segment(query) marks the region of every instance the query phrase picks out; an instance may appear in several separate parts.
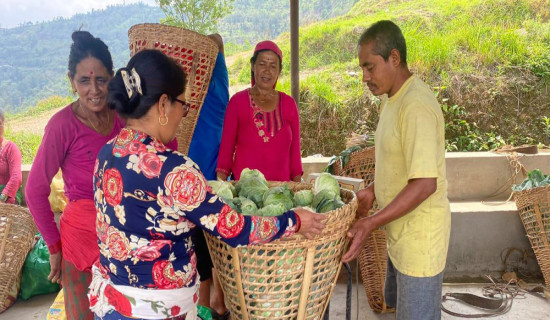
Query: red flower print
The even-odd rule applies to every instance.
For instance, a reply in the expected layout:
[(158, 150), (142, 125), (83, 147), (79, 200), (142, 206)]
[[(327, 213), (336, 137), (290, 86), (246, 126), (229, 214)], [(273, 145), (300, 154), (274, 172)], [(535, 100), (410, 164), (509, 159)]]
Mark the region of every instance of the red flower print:
[(123, 261), (127, 259), (129, 255), (129, 242), (124, 233), (119, 231), (115, 228), (111, 226), (108, 230), (107, 243), (109, 250), (110, 255), (115, 259), (120, 260), (118, 261)]
[(168, 240), (152, 240), (149, 245), (145, 246), (139, 248), (133, 252), (133, 256), (137, 257), (139, 260), (146, 261), (153, 261), (160, 257), (161, 255), (160, 251), (164, 246), (169, 245), (171, 248), (172, 241)]
[(108, 301), (108, 303), (114, 307), (116, 311), (125, 316), (132, 316), (132, 310), (131, 305), (128, 299), (122, 294), (115, 289), (110, 285), (106, 285), (104, 293)]
[(171, 316), (174, 316), (172, 317), (179, 315), (179, 314), (181, 310), (181, 308), (180, 307), (175, 305), (171, 309)]
[(98, 300), (98, 297), (95, 295), (90, 295), (89, 298), (90, 307), (91, 307), (95, 306)]
[(96, 232), (98, 236), (98, 237), (102, 243), (106, 243), (107, 239), (107, 230), (109, 226), (104, 220), (104, 216), (103, 213), (99, 212), (97, 213), (96, 226)]
[(119, 157), (124, 157), (128, 155), (129, 153), (128, 148), (127, 148), (129, 143), (133, 140), (134, 134), (131, 130), (124, 128), (126, 129), (122, 129), (116, 138), (114, 143), (113, 150), (112, 152), (114, 156)]
[(154, 153), (147, 152), (143, 152), (139, 154), (139, 162), (138, 167), (147, 178), (151, 179), (159, 176), (162, 168), (163, 163), (158, 156)]
[(139, 140), (133, 140), (127, 145), (127, 149), (130, 154), (137, 154), (148, 151), (147, 150), (146, 146), (144, 143)]
[(96, 158), (94, 165), (93, 173), (95, 177), (96, 175), (97, 177), (99, 164), (99, 159)]
[(115, 168), (111, 168), (106, 170), (103, 176), (102, 183), (102, 189), (106, 200), (108, 204), (114, 207), (120, 203), (122, 199), (123, 185), (122, 178), (120, 172)]
[(232, 238), (240, 234), (244, 226), (245, 221), (244, 217), (231, 209), (228, 205), (224, 205), (219, 215), (218, 222), (217, 226), (218, 232), (222, 237), (227, 238)]
[(158, 152), (163, 152), (167, 149), (165, 145), (156, 139), (153, 139), (150, 144), (150, 145), (154, 147), (154, 149)]
[(175, 206), (185, 211), (190, 211), (198, 207), (204, 200), (206, 196), (206, 181), (203, 175), (199, 171), (192, 167), (188, 167), (185, 165), (177, 167), (171, 172), (167, 174), (164, 182), (165, 188), (169, 191)]
[(160, 289), (172, 289), (179, 288), (183, 287), (184, 283), (185, 277), (181, 272), (175, 272), (172, 265), (171, 261), (161, 260), (154, 263), (152, 270), (152, 276), (156, 286)]

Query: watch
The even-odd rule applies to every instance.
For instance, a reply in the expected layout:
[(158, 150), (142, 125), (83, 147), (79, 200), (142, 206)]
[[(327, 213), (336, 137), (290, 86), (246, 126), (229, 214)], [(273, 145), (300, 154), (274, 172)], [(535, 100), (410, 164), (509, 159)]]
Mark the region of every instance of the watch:
[(0, 201), (5, 202), (7, 199), (7, 195), (3, 193), (1, 194), (0, 195)]

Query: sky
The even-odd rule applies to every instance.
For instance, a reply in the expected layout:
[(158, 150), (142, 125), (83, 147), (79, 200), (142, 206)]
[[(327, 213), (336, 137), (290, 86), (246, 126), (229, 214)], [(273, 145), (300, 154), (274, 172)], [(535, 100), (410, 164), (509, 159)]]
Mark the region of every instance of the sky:
[(48, 21), (58, 17), (68, 18), (79, 13), (86, 13), (94, 9), (105, 9), (108, 5), (121, 4), (127, 4), (139, 2), (145, 3), (151, 5), (155, 5), (155, 0), (0, 0), (0, 28), (9, 28), (14, 27), (26, 22), (35, 22)]

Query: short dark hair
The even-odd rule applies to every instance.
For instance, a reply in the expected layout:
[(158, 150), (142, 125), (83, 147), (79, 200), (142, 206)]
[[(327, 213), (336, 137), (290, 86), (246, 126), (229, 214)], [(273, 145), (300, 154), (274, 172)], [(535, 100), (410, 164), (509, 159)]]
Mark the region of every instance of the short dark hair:
[(100, 39), (93, 36), (88, 31), (74, 31), (72, 35), (73, 42), (71, 46), (68, 64), (69, 75), (72, 79), (76, 73), (76, 66), (83, 60), (89, 57), (93, 57), (101, 61), (111, 76), (113, 73), (113, 61), (107, 45)]
[[(108, 104), (110, 108), (116, 110), (122, 117), (138, 119), (145, 115), (153, 105), (157, 103), (163, 94), (167, 94), (169, 98), (173, 100), (183, 93), (185, 89), (186, 79), (185, 73), (182, 67), (178, 65), (176, 61), (157, 50), (148, 49), (138, 52), (131, 58), (126, 67), (118, 70), (108, 86)], [(140, 78), (142, 95), (135, 91), (129, 99), (121, 71), (130, 72), (134, 68)]]
[(401, 62), (405, 65), (407, 64), (407, 57), (406, 42), (401, 30), (396, 24), (388, 20), (381, 20), (371, 25), (361, 36), (358, 42), (358, 45), (367, 44), (374, 40), (374, 47), (375, 53), (383, 57), (384, 60), (387, 61), (392, 50), (394, 49), (398, 50), (401, 58)]

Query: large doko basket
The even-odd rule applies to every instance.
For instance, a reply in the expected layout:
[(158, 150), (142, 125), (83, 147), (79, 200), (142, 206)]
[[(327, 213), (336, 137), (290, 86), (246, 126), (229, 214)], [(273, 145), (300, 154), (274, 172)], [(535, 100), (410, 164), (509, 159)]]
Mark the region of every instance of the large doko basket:
[(15, 205), (0, 203), (0, 313), (4, 311), (4, 304), (14, 284), (18, 281), (22, 267), (27, 256), (32, 247), (36, 230), (35, 224), (28, 210), (28, 209)]
[(181, 120), (176, 135), (180, 152), (187, 154), (193, 134), (208, 88), (218, 52), (218, 48), (214, 41), (207, 37), (198, 33), (178, 27), (149, 23), (134, 25), (129, 30), (129, 48), (132, 56), (143, 49), (157, 49), (174, 59), (182, 66), (187, 75), (186, 94), (186, 99), (191, 105), (188, 115)]
[[(369, 304), (374, 311), (382, 313), (393, 312), (396, 310), (387, 306), (384, 299), (384, 286), (386, 274), (387, 258), (386, 230), (379, 229), (372, 232), (360, 254), (359, 259), (359, 263), (364, 286)], [(334, 174), (340, 176), (350, 177), (364, 180), (366, 185), (370, 184), (374, 180), (375, 166), (375, 147), (369, 147), (352, 153), (349, 158), (349, 162), (343, 167), (339, 160), (334, 165)], [(376, 208), (376, 202), (374, 207), (369, 214), (373, 213)]]
[(550, 186), (529, 189), (524, 191), (514, 192), (514, 197), (521, 219), (534, 252), (542, 272), (546, 285), (550, 285)]
[[(348, 245), (349, 240), (346, 234), (354, 219), (357, 206), (357, 200), (353, 191), (341, 190), (342, 200), (346, 203), (342, 208), (326, 213), (327, 217), (326, 227), (321, 235), (311, 241), (297, 234), (287, 239), (277, 240), (271, 243), (238, 248), (232, 248), (219, 239), (209, 234), (205, 233), (212, 258), (230, 310), (232, 319), (281, 319), (290, 320), (321, 319), (324, 313), (337, 280), (341, 265), (341, 258)], [(287, 183), (291, 190), (295, 191), (313, 188), (311, 184)], [(283, 185), (281, 183), (271, 182), (270, 187)]]

